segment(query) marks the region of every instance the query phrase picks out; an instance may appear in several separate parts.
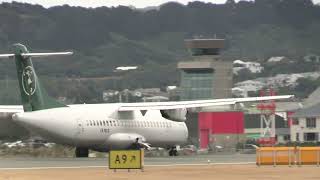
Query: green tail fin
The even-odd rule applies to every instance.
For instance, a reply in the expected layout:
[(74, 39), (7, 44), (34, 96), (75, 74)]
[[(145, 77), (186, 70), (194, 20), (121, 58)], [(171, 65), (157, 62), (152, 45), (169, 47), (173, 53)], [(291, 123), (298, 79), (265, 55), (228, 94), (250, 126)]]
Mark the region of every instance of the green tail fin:
[(30, 111), (35, 111), (39, 110), (46, 109), (61, 107), (67, 107), (63, 104), (48, 96), (47, 92), (45, 90), (40, 83), (34, 69), (31, 58), (33, 56), (23, 56), (21, 55), (29, 53), (27, 49), (24, 45), (20, 44), (14, 44), (14, 55), (16, 66), (21, 96), (22, 104), (23, 102), (23, 107), (25, 112)]

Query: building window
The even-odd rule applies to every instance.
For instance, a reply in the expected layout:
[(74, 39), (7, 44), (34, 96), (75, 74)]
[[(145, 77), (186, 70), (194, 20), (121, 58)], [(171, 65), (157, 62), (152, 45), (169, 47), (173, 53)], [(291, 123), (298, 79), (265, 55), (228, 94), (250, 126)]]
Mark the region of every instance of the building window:
[(316, 126), (316, 118), (314, 117), (310, 118), (306, 118), (306, 127), (309, 128), (315, 128)]
[(290, 135), (285, 135), (283, 136), (284, 140), (285, 141), (290, 141)]
[(295, 117), (292, 121), (292, 125), (299, 125), (299, 120), (296, 118)]
[(304, 141), (317, 141), (318, 139), (318, 133), (304, 133)]
[(300, 141), (299, 134), (300, 133), (296, 133), (296, 141)]

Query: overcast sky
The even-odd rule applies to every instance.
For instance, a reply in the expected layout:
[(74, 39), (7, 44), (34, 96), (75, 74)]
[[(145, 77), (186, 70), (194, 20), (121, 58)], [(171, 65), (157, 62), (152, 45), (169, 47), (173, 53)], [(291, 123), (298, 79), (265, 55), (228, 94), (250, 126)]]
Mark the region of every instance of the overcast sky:
[[(169, 1), (171, 0), (14, 0), (20, 2), (25, 2), (33, 4), (39, 4), (45, 7), (48, 7), (60, 5), (67, 4), (71, 6), (75, 6), (92, 7), (106, 6), (110, 7), (111, 6), (126, 5), (126, 6), (130, 5), (134, 6), (138, 8), (141, 8), (149, 6), (157, 6)], [(199, 1), (215, 3), (223, 3), (227, 0), (199, 0)], [(174, 1), (186, 4), (193, 0), (172, 0)], [(12, 0), (0, 0), (0, 2), (12, 2)], [(320, 0), (312, 0), (316, 3), (320, 3)]]

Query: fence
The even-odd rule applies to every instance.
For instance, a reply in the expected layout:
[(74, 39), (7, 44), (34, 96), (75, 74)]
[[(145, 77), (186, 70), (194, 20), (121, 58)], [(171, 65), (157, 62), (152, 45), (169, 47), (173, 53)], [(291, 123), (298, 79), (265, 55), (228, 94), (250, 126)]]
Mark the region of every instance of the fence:
[(281, 165), (290, 165), (288, 166), (295, 165), (315, 165), (319, 166), (320, 162), (320, 147), (261, 147), (256, 150), (256, 163), (258, 166), (263, 165), (274, 165), (272, 166)]

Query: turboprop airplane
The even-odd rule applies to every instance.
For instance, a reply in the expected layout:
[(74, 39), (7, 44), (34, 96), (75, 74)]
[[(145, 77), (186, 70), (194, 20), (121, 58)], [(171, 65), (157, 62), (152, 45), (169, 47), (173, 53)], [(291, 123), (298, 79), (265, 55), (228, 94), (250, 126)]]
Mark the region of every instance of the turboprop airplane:
[(21, 44), (14, 44), (14, 53), (10, 54), (1, 54), (0, 58), (14, 58), (15, 60), (23, 108), (23, 112), (18, 106), (0, 106), (3, 112), (17, 112), (12, 115), (13, 121), (21, 125), (36, 134), (50, 141), (60, 144), (76, 147), (75, 153), (77, 157), (88, 157), (88, 149), (105, 152), (114, 149), (122, 149), (160, 147), (168, 148), (170, 157), (178, 154), (175, 147), (180, 144), (185, 143), (188, 137), (188, 130), (185, 123), (186, 119), (187, 110), (191, 108), (198, 108), (210, 106), (233, 105), (238, 102), (259, 101), (277, 99), (284, 99), (292, 97), (291, 95), (258, 97), (204, 100), (171, 102), (126, 103), (97, 104), (65, 105), (48, 96), (37, 77), (31, 59), (48, 56), (69, 55), (73, 53), (69, 52), (47, 53), (29, 53), (26, 47)]

